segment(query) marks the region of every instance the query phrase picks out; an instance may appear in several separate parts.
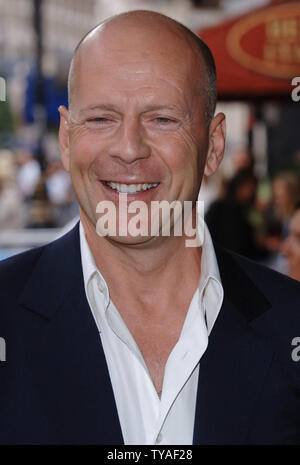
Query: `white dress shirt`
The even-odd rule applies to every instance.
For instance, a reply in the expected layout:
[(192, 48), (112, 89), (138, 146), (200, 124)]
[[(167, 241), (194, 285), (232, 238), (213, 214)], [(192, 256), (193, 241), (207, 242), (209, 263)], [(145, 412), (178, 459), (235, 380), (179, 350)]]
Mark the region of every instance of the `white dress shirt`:
[[(126, 325), (110, 297), (108, 286), (96, 265), (85, 236), (81, 222), (80, 225), (80, 239), (82, 264), (86, 296), (99, 331), (109, 371), (123, 436), (125, 444), (152, 445), (192, 445), (200, 360), (208, 345), (208, 338), (221, 307), (223, 299), (223, 290), (215, 254), (210, 234), (206, 226), (204, 230), (204, 241), (202, 246), (201, 275), (199, 285), (191, 301), (179, 339), (166, 362), (161, 399), (158, 396), (141, 353)], [(184, 292), (179, 285), (176, 292)]]

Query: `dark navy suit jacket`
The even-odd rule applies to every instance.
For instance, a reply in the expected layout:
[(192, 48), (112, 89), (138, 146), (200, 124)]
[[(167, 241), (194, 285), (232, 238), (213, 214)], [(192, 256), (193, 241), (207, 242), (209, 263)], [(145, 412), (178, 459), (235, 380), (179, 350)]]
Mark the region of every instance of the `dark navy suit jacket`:
[[(0, 336), (6, 340), (6, 362), (0, 362), (0, 444), (122, 444), (123, 440), (110, 379), (98, 331), (85, 296), (80, 254), (78, 226), (57, 241), (0, 262)], [(292, 360), (292, 339), (300, 335), (300, 284), (236, 255), (217, 249), (217, 255), (225, 296), (221, 310), (210, 336), (207, 350), (202, 357), (198, 388), (194, 433), (194, 444), (300, 444), (300, 362)]]

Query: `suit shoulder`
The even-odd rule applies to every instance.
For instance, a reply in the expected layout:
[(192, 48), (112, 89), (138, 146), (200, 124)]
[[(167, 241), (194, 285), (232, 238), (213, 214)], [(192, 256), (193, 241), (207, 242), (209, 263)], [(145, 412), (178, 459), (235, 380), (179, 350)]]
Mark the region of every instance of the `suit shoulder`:
[(300, 298), (300, 282), (297, 281), (285, 275), (247, 258), (232, 252), (229, 252), (234, 260), (236, 260), (246, 274), (267, 297), (271, 301), (277, 300), (282, 297), (285, 301), (285, 302), (294, 300), (298, 305), (299, 315), (300, 317), (300, 310), (299, 306)]
[(266, 344), (271, 348), (275, 355), (275, 359), (286, 368), (300, 386), (299, 370), (291, 356), (295, 337), (299, 338), (300, 318), (300, 283), (284, 275), (230, 251), (223, 250), (222, 258), (227, 261), (227, 276), (223, 274), (225, 283), (224, 290), (231, 286), (233, 296), (239, 295), (239, 299), (235, 301), (236, 307), (246, 318), (251, 330)]
[[(68, 262), (73, 266), (74, 257), (78, 240), (77, 234), (78, 232), (78, 224), (73, 229), (69, 231), (64, 235), (49, 243), (40, 247), (29, 250), (11, 257), (0, 262), (0, 293), (8, 294), (6, 293), (17, 295), (24, 287), (30, 278), (36, 268), (38, 273), (50, 273), (55, 274), (60, 264)], [(57, 261), (57, 265), (53, 266)]]
[(270, 269), (265, 266), (233, 252), (220, 247), (216, 245), (216, 252), (218, 260), (222, 283), (225, 291), (237, 304), (243, 313), (247, 313), (247, 318), (252, 319), (261, 313), (263, 309), (270, 309), (264, 315), (275, 322), (277, 319), (277, 325), (281, 321), (286, 320), (287, 324), (291, 325), (296, 324), (300, 327), (300, 283), (282, 274)]
[(23, 286), (26, 282), (39, 258), (46, 246), (42, 246), (37, 248), (31, 249), (8, 258), (0, 262), (0, 288), (1, 292), (9, 292), (11, 286), (15, 291)]

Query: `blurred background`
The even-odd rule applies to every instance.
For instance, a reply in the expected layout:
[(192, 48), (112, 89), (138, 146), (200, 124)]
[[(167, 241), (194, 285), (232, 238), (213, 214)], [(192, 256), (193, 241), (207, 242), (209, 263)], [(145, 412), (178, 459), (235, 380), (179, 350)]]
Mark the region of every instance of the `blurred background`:
[(57, 109), (60, 104), (67, 105), (67, 74), (73, 50), (84, 34), (103, 19), (118, 13), (134, 9), (146, 9), (161, 12), (183, 23), (206, 41), (216, 58), (219, 101), (217, 110), (226, 113), (228, 133), (225, 157), (219, 172), (203, 182), (199, 198), (205, 201), (206, 220), (213, 236), (222, 245), (300, 280), (300, 1), (238, 0), (0, 0), (0, 259), (50, 241), (68, 230), (77, 220), (78, 211), (68, 174), (62, 168), (57, 138), (59, 118)]

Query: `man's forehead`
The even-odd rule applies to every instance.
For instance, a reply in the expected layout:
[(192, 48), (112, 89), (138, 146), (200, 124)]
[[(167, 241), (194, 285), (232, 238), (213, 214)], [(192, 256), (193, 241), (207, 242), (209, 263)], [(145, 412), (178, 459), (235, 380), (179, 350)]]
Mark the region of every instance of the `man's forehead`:
[(141, 81), (144, 75), (146, 80), (150, 74), (163, 76), (168, 76), (170, 80), (178, 83), (179, 87), (189, 87), (191, 91), (202, 94), (204, 88), (203, 84), (206, 73), (206, 67), (203, 56), (192, 33), (183, 26), (167, 17), (151, 12), (132, 12), (112, 19), (97, 27), (87, 35), (78, 48), (73, 60), (69, 76), (69, 103), (83, 86), (90, 85), (99, 77), (109, 79), (110, 70), (117, 72), (120, 76), (129, 74), (130, 79), (134, 76)]
[(100, 26), (90, 33), (82, 43), (77, 52), (79, 62), (91, 61), (92, 57), (110, 60), (120, 60), (121, 63), (130, 60), (134, 61), (135, 57), (155, 60), (161, 58), (170, 62), (180, 60), (182, 65), (190, 61), (198, 58), (202, 59), (200, 53), (184, 33), (174, 24), (164, 20), (154, 21), (152, 17), (141, 19), (134, 16), (129, 20), (121, 19), (104, 24)]
[(99, 38), (105, 39), (107, 36), (109, 41), (114, 38), (123, 37), (124, 35), (128, 38), (133, 37), (137, 34), (144, 33), (146, 37), (150, 33), (149, 37), (159, 40), (162, 49), (169, 44), (161, 42), (162, 37), (172, 36), (173, 40), (178, 39), (188, 41), (193, 35), (190, 31), (181, 24), (166, 16), (154, 12), (146, 11), (133, 11), (128, 13), (122, 14), (111, 18), (105, 21), (88, 33), (82, 41), (80, 46), (83, 46), (88, 43)]

